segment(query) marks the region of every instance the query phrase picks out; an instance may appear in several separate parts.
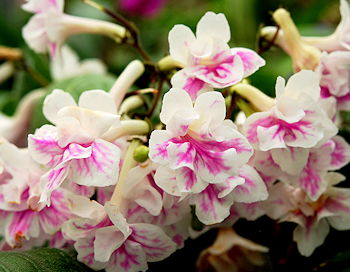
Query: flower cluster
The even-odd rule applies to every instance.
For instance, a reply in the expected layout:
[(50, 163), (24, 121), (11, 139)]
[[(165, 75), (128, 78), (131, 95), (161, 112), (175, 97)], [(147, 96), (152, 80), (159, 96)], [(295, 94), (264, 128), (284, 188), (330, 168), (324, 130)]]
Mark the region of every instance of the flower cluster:
[[(2, 250), (31, 248), (48, 242), (51, 247), (61, 248), (75, 246), (79, 260), (95, 270), (118, 271), (147, 271), (147, 263), (163, 260), (183, 246), (185, 239), (199, 235), (192, 227), (193, 217), (209, 227), (232, 226), (240, 217), (251, 221), (265, 214), (275, 220), (297, 223), (293, 236), (302, 255), (309, 256), (325, 239), (331, 226), (338, 230), (350, 230), (350, 189), (335, 186), (345, 178), (336, 172), (350, 161), (350, 146), (338, 133), (341, 110), (349, 110), (350, 85), (349, 50), (345, 34), (349, 18), (344, 18), (331, 38), (300, 37), (287, 11), (280, 9), (274, 13), (274, 19), (281, 29), (275, 40), (293, 59), (295, 73), (286, 82), (281, 76), (276, 79), (276, 98), (270, 98), (244, 80), (265, 64), (263, 58), (249, 48), (229, 48), (230, 28), (224, 15), (207, 12), (198, 23), (195, 36), (187, 26), (177, 24), (169, 33), (169, 56), (155, 64), (162, 85), (168, 78), (171, 85), (165, 91), (158, 116), (156, 105), (163, 89), (155, 90), (149, 87), (127, 92), (146, 68), (138, 59), (130, 63), (120, 75), (110, 90), (85, 90), (77, 99), (64, 90), (56, 89), (48, 93), (36, 93), (25, 98), (16, 115), (0, 125), (0, 206)], [(64, 0), (27, 0), (22, 8), (34, 14), (23, 29), (23, 36), (30, 47), (37, 52), (50, 52), (52, 73), (56, 80), (85, 73), (103, 75), (107, 69), (100, 63), (85, 67), (63, 43), (69, 36), (81, 33), (104, 34), (120, 42), (133, 36), (129, 28), (108, 22), (68, 15), (63, 12)], [(37, 101), (45, 94), (42, 111), (48, 122), (26, 137), (27, 127), (19, 124), (26, 123)], [(154, 107), (144, 114), (134, 110), (144, 107), (145, 95), (154, 97)], [(341, 0), (342, 16), (350, 15), (348, 4)], [(267, 39), (271, 38), (272, 28), (263, 28), (262, 35)], [(241, 101), (236, 105), (241, 111), (237, 115), (231, 111), (237, 98)], [(267, 252), (267, 248), (251, 244), (262, 252)], [(235, 236), (235, 241), (246, 241)]]

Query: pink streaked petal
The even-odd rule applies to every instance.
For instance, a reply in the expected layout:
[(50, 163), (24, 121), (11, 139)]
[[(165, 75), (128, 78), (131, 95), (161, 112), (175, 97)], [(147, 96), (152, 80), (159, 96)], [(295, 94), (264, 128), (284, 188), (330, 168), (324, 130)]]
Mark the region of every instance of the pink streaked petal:
[(5, 231), (4, 235), (7, 242), (10, 246), (15, 247), (21, 247), (24, 239), (28, 239), (31, 237), (38, 237), (40, 229), (39, 228), (38, 220), (34, 211), (28, 210), (24, 210), (26, 211), (16, 212), (11, 215), (10, 213), (5, 220)]
[(108, 262), (111, 256), (115, 250), (116, 250), (123, 244), (127, 237), (114, 226), (108, 226), (110, 227), (106, 227), (98, 229), (95, 234), (94, 249), (95, 256), (94, 257), (96, 261), (103, 262)]
[(197, 67), (193, 70), (192, 75), (198, 78), (207, 83), (214, 88), (224, 88), (233, 85), (237, 83), (243, 79), (244, 70), (242, 60), (237, 56), (228, 55), (226, 59), (219, 63), (215, 65), (210, 66), (206, 66), (202, 65)]
[(264, 152), (266, 151), (256, 151), (254, 154), (252, 161), (252, 165), (260, 172), (264, 174), (266, 177), (270, 177), (272, 179), (278, 179), (285, 174), (281, 171), (280, 167), (273, 159), (270, 151)]
[[(326, 169), (322, 170), (318, 169), (312, 165), (312, 158), (309, 158), (309, 160), (307, 164), (303, 170), (300, 176), (298, 177), (297, 182), (293, 182), (294, 184), (296, 183), (296, 185), (304, 190), (310, 198), (310, 199), (314, 201), (317, 200), (320, 195), (327, 189), (327, 185), (328, 183), (326, 179), (324, 178), (326, 171)], [(312, 154), (309, 156), (313, 156)]]
[(182, 194), (178, 186), (178, 184), (175, 170), (173, 170), (165, 166), (161, 166), (159, 167), (158, 167), (154, 176), (155, 183), (163, 190), (167, 193), (171, 195), (177, 196), (181, 196)]
[(202, 180), (196, 173), (196, 172), (189, 168), (185, 167), (182, 168), (177, 170), (176, 173), (176, 181), (178, 185), (178, 190), (182, 193), (189, 193), (189, 192), (193, 193), (197, 193), (203, 190), (207, 185), (207, 183)]
[(71, 214), (69, 208), (69, 202), (65, 197), (63, 191), (57, 191), (52, 192), (51, 201), (51, 206), (43, 209), (38, 213), (40, 225), (45, 232), (49, 234), (53, 234), (60, 229), (61, 225), (71, 217)]
[(252, 167), (248, 165), (245, 165), (240, 168), (239, 173), (239, 177), (243, 178), (246, 181), (241, 185), (239, 185), (233, 189), (231, 195), (236, 202), (250, 203), (258, 201), (266, 200), (268, 196), (267, 188), (265, 184), (256, 170)]
[(40, 202), (47, 204), (45, 205), (50, 205), (50, 201), (51, 195), (53, 191), (60, 187), (60, 186), (66, 178), (68, 174), (69, 168), (68, 163), (65, 163), (51, 170), (42, 176), (40, 179), (41, 186), (43, 190), (41, 195), (40, 198)]
[(140, 271), (144, 271), (148, 268), (147, 264), (146, 255), (142, 247), (139, 243), (130, 240), (126, 240), (124, 244), (119, 248), (115, 252), (112, 256), (110, 260), (109, 264), (106, 268), (107, 271), (122, 271), (129, 272)]
[(92, 237), (88, 237), (83, 239), (79, 239), (74, 245), (75, 248), (78, 254), (77, 259), (81, 262), (85, 264), (93, 269), (98, 270), (104, 269), (107, 265), (107, 263), (104, 263), (96, 261), (94, 257), (94, 241), (95, 239), (93, 235)]
[(285, 132), (280, 126), (276, 125), (271, 125), (273, 126), (267, 127), (257, 126), (257, 134), (259, 143), (259, 147), (261, 151), (266, 151), (277, 148), (285, 148), (286, 146), (284, 139), (285, 133)]
[(128, 240), (133, 241), (139, 243), (146, 255), (147, 261), (153, 262), (162, 260), (166, 258), (176, 250), (176, 246), (174, 242), (168, 237), (160, 227), (154, 225), (142, 223), (138, 223), (136, 224), (132, 224), (130, 225), (132, 232)]
[(169, 157), (169, 155), (167, 149), (169, 145), (169, 140), (172, 139), (172, 134), (167, 131), (163, 130), (154, 130), (151, 134), (149, 142), (150, 151), (149, 152), (149, 156), (151, 159), (153, 161), (160, 164), (166, 164)]
[(170, 142), (168, 148), (167, 146), (167, 150), (169, 153), (169, 158), (170, 162), (169, 167), (174, 170), (183, 167), (187, 167), (193, 169), (194, 167), (193, 165), (195, 160), (196, 150), (191, 144), (187, 142), (179, 143), (174, 143)]
[(334, 142), (335, 146), (333, 151), (331, 154), (331, 164), (329, 170), (336, 170), (341, 168), (350, 162), (350, 146), (345, 140), (345, 139), (340, 136), (336, 136), (331, 139)]
[(171, 83), (174, 88), (177, 88), (185, 90), (190, 96), (193, 101), (195, 101), (199, 94), (203, 93), (204, 92), (213, 90), (212, 88), (208, 86), (205, 82), (197, 78), (190, 75), (190, 73), (191, 69), (187, 69), (185, 68), (175, 73), (171, 79)]
[(70, 178), (75, 182), (80, 185), (89, 186), (94, 186), (103, 187), (113, 185), (117, 182), (117, 178), (119, 173), (120, 149), (113, 144), (103, 140), (97, 138), (91, 145), (91, 156), (83, 158), (78, 158), (71, 161), (70, 165), (71, 169), (70, 174)]
[(231, 50), (234, 55), (238, 55), (242, 60), (244, 68), (244, 77), (248, 77), (249, 76), (258, 70), (258, 69), (266, 64), (265, 60), (261, 57), (254, 51), (246, 48), (239, 48), (235, 47), (237, 48), (232, 48)]
[(28, 148), (31, 155), (33, 159), (39, 163), (53, 167), (57, 166), (62, 160), (64, 149), (58, 145), (58, 138), (57, 131), (56, 127), (49, 125), (45, 125), (38, 129), (37, 129), (34, 135), (29, 135), (28, 140)]
[(210, 184), (200, 193), (191, 196), (190, 203), (196, 206), (196, 214), (199, 220), (205, 224), (210, 225), (208, 224), (213, 224), (222, 222), (225, 218), (229, 216), (230, 212), (230, 207), (233, 203), (232, 197), (227, 197), (219, 198), (219, 196), (225, 188), (219, 188), (222, 186), (215, 184)]
[(280, 169), (291, 175), (299, 175), (307, 163), (309, 155), (309, 149), (301, 148), (296, 148), (290, 147), (288, 148), (275, 149), (271, 150), (271, 152), (272, 158), (275, 163), (279, 165)]

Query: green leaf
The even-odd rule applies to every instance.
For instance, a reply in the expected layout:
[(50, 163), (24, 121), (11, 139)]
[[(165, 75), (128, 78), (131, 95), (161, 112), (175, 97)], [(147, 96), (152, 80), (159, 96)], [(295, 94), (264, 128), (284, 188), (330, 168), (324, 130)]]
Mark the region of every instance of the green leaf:
[(92, 270), (76, 260), (76, 258), (65, 251), (53, 248), (40, 248), (27, 251), (19, 252), (12, 252), (8, 251), (4, 252), (0, 252), (0, 271), (7, 272), (20, 272), (24, 271), (29, 272), (36, 272), (40, 271), (47, 272), (87, 272)]
[[(114, 83), (116, 79), (114, 76), (108, 75), (95, 75), (91, 74), (89, 75), (83, 75), (72, 78), (65, 79), (61, 81), (55, 82), (51, 84), (47, 87), (48, 95), (55, 89), (61, 89), (71, 94), (77, 102), (81, 93), (87, 90), (99, 89), (107, 91), (111, 88)], [(48, 124), (49, 122), (44, 116), (42, 112), (43, 103), (45, 98), (44, 96), (37, 104), (34, 110), (31, 125), (30, 132), (33, 133), (35, 129), (40, 127), (45, 124)]]

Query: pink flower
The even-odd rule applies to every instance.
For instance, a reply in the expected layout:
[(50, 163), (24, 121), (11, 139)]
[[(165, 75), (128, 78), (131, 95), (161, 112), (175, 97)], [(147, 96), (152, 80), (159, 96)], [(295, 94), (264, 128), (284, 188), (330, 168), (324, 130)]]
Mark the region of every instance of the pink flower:
[(119, 116), (115, 114), (116, 107), (112, 99), (108, 93), (97, 90), (84, 92), (80, 97), (78, 106), (70, 95), (60, 90), (55, 90), (45, 99), (43, 110), (46, 118), (57, 126), (45, 125), (36, 131), (34, 135), (29, 135), (29, 150), (31, 155), (37, 162), (46, 166), (50, 169), (46, 174), (42, 176), (41, 181), (44, 191), (41, 197), (41, 201), (49, 202), (51, 192), (58, 188), (66, 178), (68, 178), (79, 185), (92, 186), (108, 186), (116, 183), (119, 172), (120, 150), (116, 145), (103, 139), (103, 134), (107, 132), (110, 128), (117, 126), (119, 121)]
[(265, 61), (253, 51), (245, 48), (236, 48), (230, 49), (227, 43), (230, 39), (230, 29), (227, 20), (223, 14), (216, 14), (212, 12), (207, 12), (198, 23), (196, 33), (196, 37), (187, 26), (181, 25), (175, 25), (169, 34), (169, 40), (170, 54), (173, 59), (181, 64), (184, 68), (177, 73), (172, 81), (173, 87), (181, 88), (187, 91), (193, 100), (202, 92), (214, 88), (222, 88), (230, 86), (240, 81), (254, 72), (260, 67), (264, 65)]
[(321, 97), (325, 99), (332, 97), (336, 100), (336, 106), (337, 110), (350, 110), (350, 71), (349, 67), (350, 63), (350, 51), (335, 51), (329, 54), (325, 53), (321, 56), (321, 62), (318, 68), (318, 70), (321, 79), (320, 83), (321, 89)]
[(136, 16), (152, 17), (159, 13), (159, 12), (166, 2), (166, 0), (123, 0), (118, 2), (119, 5), (121, 10), (131, 15)]
[[(190, 203), (196, 205), (196, 213), (204, 223), (209, 224), (220, 222), (229, 215), (229, 208), (232, 204), (234, 199), (245, 198), (242, 202), (256, 201), (266, 195), (265, 186), (257, 173), (241, 166), (246, 164), (252, 153), (251, 148), (244, 137), (237, 131), (231, 120), (225, 120), (225, 104), (222, 94), (217, 92), (206, 93), (199, 95), (193, 105), (187, 92), (177, 89), (171, 89), (164, 97), (162, 110), (160, 116), (162, 122), (166, 124), (166, 130), (153, 131), (150, 140), (150, 158), (155, 162), (161, 165), (157, 170), (154, 178), (157, 185), (169, 194), (184, 197), (188, 195)], [(239, 177), (245, 169), (253, 174), (250, 187), (246, 177)], [(238, 198), (239, 191), (242, 192)], [(245, 192), (247, 198), (243, 197)]]
[[(147, 269), (147, 262), (159, 261), (169, 256), (176, 248), (175, 244), (158, 226), (146, 223), (135, 223), (129, 224), (116, 207), (108, 204), (104, 207), (97, 203), (83, 198), (76, 198), (77, 207), (76, 214), (78, 217), (65, 223), (63, 230), (65, 235), (76, 241), (75, 246), (78, 253), (78, 260), (83, 262), (94, 269), (106, 269), (106, 271), (143, 271)], [(74, 201), (73, 203), (73, 212), (74, 210)], [(84, 209), (80, 208), (84, 205)]]
[(63, 190), (58, 190), (53, 193), (51, 207), (46, 207), (45, 205), (38, 203), (41, 191), (40, 188), (40, 178), (42, 171), (36, 163), (31, 160), (27, 150), (20, 150), (13, 145), (6, 142), (0, 143), (0, 164), (3, 169), (0, 178), (0, 215), (2, 222), (0, 230), (8, 246), (18, 248), (24, 245), (25, 240), (30, 240), (30, 243), (43, 242), (59, 231), (61, 226), (71, 215), (67, 196), (70, 192)]
[(265, 207), (268, 215), (274, 219), (278, 219), (283, 222), (284, 221), (294, 222), (299, 225), (294, 229), (293, 238), (297, 243), (299, 251), (303, 256), (310, 256), (318, 246), (322, 245), (329, 232), (331, 226), (338, 230), (346, 230), (350, 229), (350, 190), (346, 188), (333, 187), (345, 178), (341, 175), (336, 173), (329, 173), (324, 177), (328, 185), (326, 191), (315, 201), (311, 201), (301, 189), (292, 187), (282, 183), (278, 183), (271, 188), (269, 199), (265, 202)]
[(277, 80), (276, 85), (276, 105), (266, 112), (257, 112), (248, 117), (244, 125), (244, 133), (247, 137), (250, 143), (258, 150), (266, 151), (270, 150), (275, 162), (278, 157), (280, 161), (287, 160), (292, 163), (283, 163), (282, 168), (284, 170), (289, 167), (296, 168), (288, 171), (297, 171), (303, 167), (306, 161), (308, 154), (308, 148), (312, 148), (325, 142), (337, 133), (337, 128), (318, 104), (320, 95), (319, 80), (317, 74), (311, 71), (304, 70), (293, 75), (289, 80), (286, 86), (284, 81), (280, 76)]

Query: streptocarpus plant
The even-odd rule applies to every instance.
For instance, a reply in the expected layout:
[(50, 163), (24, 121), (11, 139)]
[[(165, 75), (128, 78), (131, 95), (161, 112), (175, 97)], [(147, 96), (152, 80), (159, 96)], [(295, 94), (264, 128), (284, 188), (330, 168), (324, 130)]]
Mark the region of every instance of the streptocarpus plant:
[[(42, 111), (47, 123), (28, 134), (27, 145), (16, 146), (26, 139), (28, 119), (42, 91), (37, 91), (25, 98), (14, 118), (6, 117), (0, 128), (0, 184), (1, 250), (28, 249), (46, 244), (58, 248), (75, 248), (79, 261), (96, 270), (117, 271), (145, 271), (149, 262), (162, 261), (184, 245), (185, 240), (202, 234), (208, 229), (223, 228), (220, 233), (233, 233), (232, 228), (239, 219), (254, 220), (264, 215), (280, 222), (293, 222), (297, 224), (292, 236), (301, 255), (310, 256), (324, 241), (331, 227), (340, 230), (350, 230), (350, 188), (336, 186), (345, 178), (337, 172), (350, 161), (350, 146), (338, 133), (341, 121), (340, 110), (348, 110), (349, 82), (348, 52), (344, 35), (346, 17), (331, 38), (337, 43), (324, 53), (324, 40), (300, 36), (287, 11), (279, 9), (272, 15), (281, 31), (272, 35), (276, 28), (262, 28), (262, 36), (280, 46), (292, 57), (295, 73), (286, 82), (281, 76), (276, 79), (276, 95), (273, 99), (249, 84), (246, 78), (265, 65), (265, 60), (251, 49), (229, 46), (231, 31), (225, 15), (208, 12), (199, 20), (195, 36), (188, 26), (176, 25), (169, 33), (169, 55), (154, 63), (140, 43), (137, 28), (123, 17), (91, 1), (84, 1), (113, 16), (119, 24), (68, 15), (63, 12), (64, 0), (27, 0), (22, 8), (34, 14), (23, 29), (24, 39), (35, 52), (50, 52), (52, 74), (55, 80), (83, 74), (104, 75), (106, 69), (102, 63), (86, 66), (63, 45), (68, 37), (81, 33), (102, 34), (134, 47), (144, 59), (131, 61), (109, 90), (87, 89), (76, 96), (58, 87), (45, 94)], [(235, 236), (242, 248), (257, 249), (265, 253), (268, 249)], [(140, 86), (134, 83), (148, 68), (152, 76)], [(347, 2), (341, 1), (342, 15), (346, 16)], [(196, 230), (193, 222), (199, 222), (201, 231)], [(213, 245), (207, 257), (215, 251)], [(246, 259), (252, 254), (244, 253)]]

